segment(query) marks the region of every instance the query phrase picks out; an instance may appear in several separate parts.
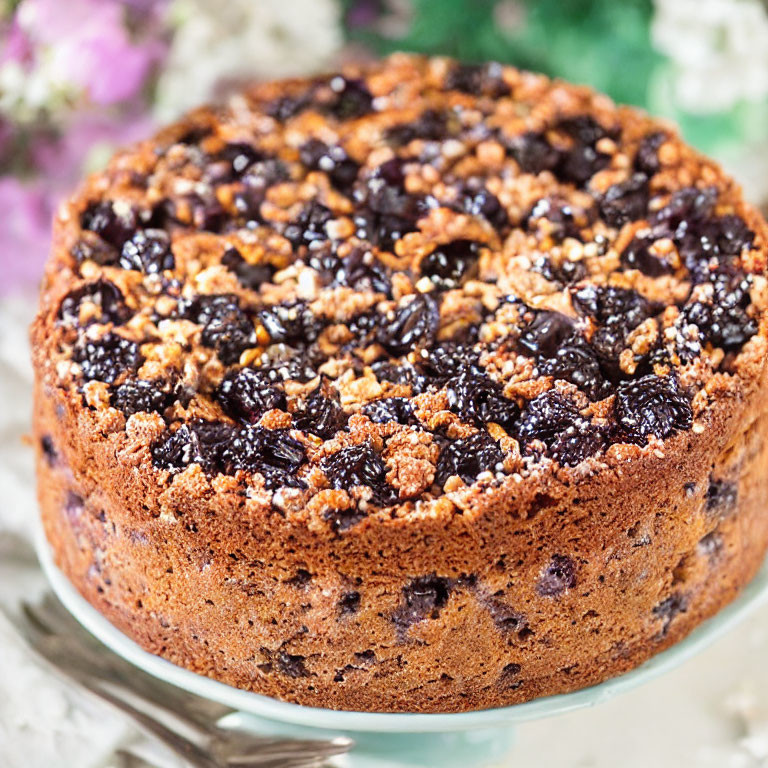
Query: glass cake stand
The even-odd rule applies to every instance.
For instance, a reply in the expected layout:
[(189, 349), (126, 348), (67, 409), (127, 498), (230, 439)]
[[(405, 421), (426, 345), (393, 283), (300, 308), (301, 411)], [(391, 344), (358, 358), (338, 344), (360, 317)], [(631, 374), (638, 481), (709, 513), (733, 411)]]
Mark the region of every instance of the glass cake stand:
[(84, 599), (55, 565), (47, 542), (39, 528), (36, 543), (38, 558), (54, 592), (70, 613), (91, 633), (114, 652), (152, 676), (235, 710), (220, 721), (221, 726), (248, 730), (263, 735), (284, 735), (310, 739), (341, 736), (351, 737), (355, 745), (349, 754), (336, 759), (335, 765), (353, 768), (479, 768), (505, 758), (514, 765), (513, 743), (515, 725), (596, 705), (664, 674), (695, 655), (731, 629), (768, 598), (768, 560), (735, 601), (698, 627), (686, 638), (628, 673), (580, 691), (538, 699), (509, 707), (455, 714), (412, 714), (339, 711), (296, 705), (232, 687), (175, 665), (144, 650), (116, 628)]

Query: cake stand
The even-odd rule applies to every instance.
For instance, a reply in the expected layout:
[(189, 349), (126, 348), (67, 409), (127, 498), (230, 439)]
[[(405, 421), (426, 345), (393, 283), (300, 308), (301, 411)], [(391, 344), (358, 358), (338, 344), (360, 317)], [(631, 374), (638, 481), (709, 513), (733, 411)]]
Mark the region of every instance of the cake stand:
[(149, 674), (192, 693), (232, 708), (233, 712), (220, 720), (222, 726), (248, 730), (263, 735), (285, 735), (312, 739), (347, 735), (356, 743), (353, 750), (333, 764), (353, 768), (474, 768), (494, 764), (507, 757), (505, 764), (514, 764), (512, 752), (515, 726), (522, 723), (596, 705), (662, 675), (695, 655), (731, 629), (768, 598), (768, 560), (735, 601), (698, 627), (686, 638), (628, 673), (583, 690), (539, 699), (509, 707), (455, 714), (415, 714), (336, 711), (291, 704), (232, 687), (175, 665), (144, 650), (116, 628), (83, 598), (55, 565), (48, 545), (40, 527), (35, 541), (38, 558), (54, 592), (67, 609), (84, 627), (111, 650)]

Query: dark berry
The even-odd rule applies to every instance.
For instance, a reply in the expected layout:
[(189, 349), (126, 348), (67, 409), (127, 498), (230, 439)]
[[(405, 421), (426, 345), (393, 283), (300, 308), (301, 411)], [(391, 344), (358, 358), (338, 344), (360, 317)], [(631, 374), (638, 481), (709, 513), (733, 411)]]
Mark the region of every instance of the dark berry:
[(651, 373), (639, 379), (621, 383), (618, 388), (614, 407), (617, 421), (631, 441), (644, 444), (651, 434), (662, 440), (678, 431), (690, 429), (692, 421), (692, 412), (690, 402), (687, 396), (679, 390), (676, 378), (672, 375), (662, 378)]
[(224, 471), (223, 457), (235, 434), (235, 426), (221, 422), (210, 422), (196, 420), (180, 426), (173, 432), (167, 433), (155, 442), (151, 448), (153, 462), (157, 467), (173, 472), (182, 471), (192, 464), (198, 463), (205, 472), (214, 473)]
[(175, 262), (170, 245), (170, 238), (164, 230), (150, 229), (138, 231), (128, 240), (123, 245), (119, 265), (124, 269), (141, 271), (146, 274), (153, 274), (174, 268)]
[(423, 198), (406, 193), (404, 165), (407, 161), (400, 158), (393, 158), (375, 169), (366, 181), (365, 186), (360, 195), (359, 205), (354, 217), (358, 237), (386, 250), (392, 250), (395, 242), (405, 234), (415, 230), (418, 219), (426, 213)]
[(129, 380), (120, 385), (111, 393), (110, 404), (115, 408), (121, 411), (127, 417), (139, 412), (156, 413), (161, 413), (174, 402), (174, 395), (164, 390), (155, 382), (139, 379), (137, 380)]
[(321, 467), (325, 473), (332, 487), (348, 490), (357, 487), (370, 487), (373, 492), (372, 501), (377, 504), (386, 505), (394, 503), (398, 497), (397, 491), (386, 482), (387, 467), (368, 442), (342, 449), (323, 460)]
[(703, 189), (688, 187), (677, 191), (672, 194), (667, 204), (654, 213), (650, 223), (656, 225), (664, 223), (674, 232), (682, 223), (687, 230), (692, 222), (702, 222), (708, 219), (713, 215), (718, 195), (717, 189), (713, 187)]
[(523, 682), (520, 678), (520, 672), (523, 670), (520, 664), (512, 662), (513, 663), (506, 664), (502, 669), (498, 679), (498, 684), (505, 689), (514, 690), (522, 686)]
[(481, 216), (493, 225), (496, 230), (501, 231), (505, 230), (509, 224), (509, 220), (507, 212), (497, 197), (485, 188), (473, 189), (469, 187), (463, 191), (462, 207), (465, 212), (476, 216)]
[(556, 128), (571, 137), (573, 143), (571, 148), (563, 153), (559, 160), (557, 171), (558, 178), (582, 187), (590, 178), (609, 164), (610, 157), (596, 149), (595, 145), (602, 138), (609, 135), (603, 127), (589, 115), (581, 115), (564, 119), (558, 122)]
[(653, 608), (653, 615), (659, 618), (663, 623), (662, 629), (660, 633), (660, 637), (665, 637), (669, 629), (670, 624), (678, 615), (687, 611), (688, 601), (684, 595), (676, 592), (663, 600)]
[(382, 361), (372, 364), (372, 370), (379, 381), (386, 381), (411, 387), (412, 394), (418, 394), (424, 391), (427, 386), (427, 378), (420, 373), (414, 366), (409, 363), (405, 363), (401, 365), (396, 365), (388, 361)]
[(214, 348), (223, 364), (229, 365), (237, 362), (242, 352), (256, 345), (256, 338), (253, 324), (248, 316), (238, 303), (237, 297), (231, 294), (200, 295), (182, 306), (182, 316), (203, 326), (201, 341), (204, 346)]
[(670, 263), (661, 257), (651, 253), (650, 248), (655, 238), (653, 236), (647, 237), (636, 236), (622, 252), (620, 257), (622, 266), (628, 269), (636, 269), (650, 277), (658, 277), (672, 273), (674, 269)]
[(329, 285), (336, 281), (338, 272), (340, 268), (341, 260), (336, 254), (330, 243), (326, 243), (321, 246), (310, 251), (305, 254), (303, 259), (307, 266), (316, 271), (321, 282), (324, 287)]
[(386, 140), (392, 145), (397, 147), (406, 145), (416, 139), (428, 141), (442, 141), (450, 136), (449, 126), (450, 118), (448, 113), (427, 109), (418, 116), (415, 120), (393, 126), (386, 131)]
[(589, 423), (581, 415), (576, 405), (563, 394), (555, 390), (549, 390), (529, 401), (521, 415), (518, 431), (519, 435), (526, 440), (539, 440), (549, 445), (564, 431), (574, 426)]
[(439, 289), (446, 290), (458, 287), (476, 272), (479, 250), (482, 244), (471, 240), (459, 239), (443, 245), (439, 245), (430, 253), (423, 258), (420, 263), (420, 270), (422, 274), (430, 278)]
[(125, 213), (117, 214), (111, 201), (105, 201), (97, 203), (93, 203), (82, 213), (80, 222), (83, 229), (94, 232), (105, 242), (119, 251), (126, 240), (133, 235), (138, 223), (138, 217), (134, 209), (128, 209)]
[(446, 382), (446, 391), (450, 410), (458, 414), (462, 420), (482, 427), (493, 421), (507, 430), (511, 430), (515, 424), (520, 412), (516, 403), (503, 395), (503, 387), (485, 374), (464, 372)]
[(521, 332), (518, 343), (525, 353), (546, 358), (552, 358), (560, 348), (563, 342), (573, 333), (574, 325), (573, 319), (561, 313), (552, 311), (538, 311), (532, 320)]
[(222, 456), (226, 472), (230, 473), (239, 470), (259, 473), (264, 477), (266, 489), (276, 489), (282, 486), (295, 487), (304, 487), (304, 482), (297, 477), (296, 473), (307, 457), (303, 444), (291, 437), (287, 429), (270, 430), (257, 426), (250, 425), (239, 429), (225, 447)]
[(233, 192), (232, 203), (236, 211), (235, 217), (232, 223), (232, 227), (252, 228), (265, 221), (261, 213), (261, 206), (265, 198), (266, 185), (260, 177), (254, 177), (258, 183), (254, 185), (247, 183), (250, 179), (246, 179), (243, 188)]
[(558, 175), (565, 180), (579, 186), (583, 186), (596, 173), (606, 167), (609, 163), (609, 156), (599, 152), (590, 146), (577, 145), (565, 155), (558, 169)]
[(407, 217), (394, 214), (383, 214), (363, 207), (353, 216), (357, 235), (360, 239), (365, 240), (372, 245), (387, 251), (393, 251), (395, 243), (407, 233), (415, 231), (418, 214)]
[(392, 355), (402, 355), (406, 354), (416, 347), (427, 347), (434, 341), (439, 325), (439, 311), (437, 303), (429, 294), (418, 294), (408, 298), (398, 306), (393, 319), (380, 328), (378, 336), (379, 341)]
[(590, 343), (601, 362), (604, 374), (614, 380), (618, 380), (623, 376), (618, 364), (621, 353), (626, 345), (626, 338), (632, 330), (655, 314), (660, 309), (635, 291), (611, 286), (589, 285), (572, 293), (572, 302), (577, 311), (594, 319), (599, 325), (592, 335)]
[(355, 248), (347, 255), (339, 260), (334, 279), (337, 284), (353, 288), (357, 291), (371, 291), (390, 295), (392, 288), (388, 269), (371, 251), (360, 248)]
[(216, 182), (230, 182), (244, 175), (247, 170), (255, 163), (264, 159), (264, 153), (249, 144), (240, 142), (228, 144), (211, 159), (206, 168), (209, 177)]
[(572, 467), (577, 465), (586, 459), (602, 452), (606, 446), (606, 438), (605, 431), (595, 425), (587, 423), (582, 423), (568, 427), (552, 441), (549, 447), (550, 456), (561, 465)]
[(503, 66), (495, 61), (481, 64), (456, 64), (446, 76), (445, 89), (456, 90), (472, 95), (498, 98), (509, 95), (510, 88), (503, 78)]
[(340, 120), (346, 120), (355, 119), (369, 113), (373, 110), (373, 98), (362, 79), (348, 79), (339, 75), (330, 80), (329, 85), (334, 94), (334, 98), (327, 108), (330, 113)]
[(538, 174), (544, 171), (551, 171), (555, 169), (560, 161), (560, 154), (543, 135), (533, 132), (528, 132), (520, 136), (513, 138), (509, 145), (509, 151), (524, 173)]
[(442, 608), (447, 604), (452, 588), (452, 582), (447, 578), (430, 575), (415, 578), (403, 587), (401, 604), (393, 615), (393, 621), (401, 633), (406, 631), (410, 626), (423, 620), (437, 618)]
[(343, 594), (338, 603), (339, 613), (343, 616), (353, 615), (358, 612), (361, 598), (359, 592), (351, 591)]
[(298, 350), (294, 349), (283, 344), (278, 344), (272, 346), (262, 357), (262, 363), (260, 370), (265, 373), (273, 384), (290, 380), (305, 383), (317, 377), (317, 366), (326, 360), (314, 345)]
[(659, 171), (661, 166), (658, 156), (658, 151), (660, 147), (667, 139), (667, 135), (661, 132), (655, 132), (645, 136), (638, 147), (635, 157), (634, 166), (636, 170), (650, 177)]
[(528, 229), (533, 229), (534, 225), (539, 226), (542, 220), (547, 220), (546, 234), (556, 242), (561, 244), (566, 238), (581, 239), (581, 228), (576, 222), (576, 216), (573, 209), (569, 203), (548, 197), (543, 197), (534, 204), (524, 220)]
[(491, 596), (482, 600), (483, 605), (487, 610), (497, 628), (502, 634), (522, 633), (523, 637), (529, 632), (528, 624), (525, 615), (514, 609), (499, 597), (495, 596)]
[(738, 485), (732, 482), (721, 478), (710, 478), (709, 484), (706, 495), (706, 511), (709, 513), (725, 514), (734, 508), (738, 499)]
[(252, 264), (246, 261), (237, 249), (233, 248), (229, 248), (222, 256), (222, 264), (228, 269), (236, 275), (241, 285), (251, 290), (258, 290), (262, 284), (271, 282), (275, 273), (275, 268), (268, 264)]
[(324, 512), (324, 518), (329, 522), (332, 529), (335, 533), (340, 533), (348, 530), (365, 518), (365, 513), (356, 507), (343, 509), (329, 509)]
[(600, 363), (594, 350), (580, 334), (575, 334), (559, 344), (557, 349), (552, 357), (540, 358), (537, 365), (539, 371), (542, 375), (549, 376), (573, 383), (593, 400), (601, 399), (609, 393), (609, 387), (603, 376)]
[(294, 415), (294, 420), (297, 428), (325, 439), (329, 439), (346, 426), (349, 417), (338, 401), (336, 392), (322, 380), (317, 388), (309, 395), (302, 406)]
[(325, 224), (333, 218), (333, 214), (330, 209), (316, 201), (313, 201), (303, 207), (295, 221), (287, 225), (282, 234), (292, 243), (294, 249), (304, 246), (312, 247), (317, 244), (325, 242), (329, 239), (325, 229)]
[(241, 180), (247, 189), (254, 190), (263, 190), (273, 185), (289, 180), (291, 176), (289, 168), (283, 161), (275, 157), (265, 157), (253, 163), (244, 174)]
[(559, 288), (571, 285), (584, 279), (587, 275), (586, 267), (582, 261), (576, 261), (564, 260), (559, 264), (555, 263), (551, 258), (543, 255), (538, 255), (531, 266), (531, 271), (540, 274), (548, 280), (557, 284)]
[(55, 447), (52, 437), (49, 435), (43, 435), (40, 441), (40, 447), (43, 455), (49, 467), (55, 466), (58, 460), (58, 453)]
[(97, 317), (85, 319), (86, 323), (90, 322), (111, 323), (118, 325), (126, 323), (133, 314), (126, 304), (123, 294), (113, 283), (103, 278), (72, 290), (63, 298), (58, 311), (58, 320), (67, 325), (80, 325), (80, 313), (83, 303), (88, 302), (98, 307), (100, 311)]
[(227, 415), (236, 420), (249, 423), (254, 423), (267, 411), (273, 409), (286, 409), (286, 400), (284, 392), (273, 385), (268, 376), (262, 372), (248, 367), (235, 371), (230, 371), (225, 377), (216, 390), (215, 397)]
[(278, 672), (292, 678), (308, 677), (309, 673), (305, 664), (305, 656), (291, 654), (281, 651), (274, 656), (275, 666)]
[(595, 145), (600, 139), (611, 136), (612, 132), (606, 129), (596, 120), (591, 115), (585, 114), (582, 114), (571, 117), (564, 118), (558, 121), (556, 128), (565, 133), (573, 139), (581, 144), (591, 146)]
[(481, 372), (483, 370), (480, 364), (480, 353), (473, 347), (454, 342), (443, 342), (427, 350), (423, 350), (419, 360), (419, 367), (424, 374), (431, 379), (436, 379), (440, 383), (465, 371)]
[(301, 94), (280, 97), (267, 106), (266, 113), (270, 116), (281, 122), (285, 122), (308, 108), (312, 103), (312, 90)]
[(78, 534), (82, 532), (83, 524), (81, 519), (85, 510), (85, 500), (82, 496), (70, 490), (66, 492), (63, 510), (70, 523), (74, 532)]
[(451, 476), (457, 475), (467, 483), (472, 483), (480, 472), (488, 471), (493, 472), (497, 471), (497, 467), (504, 459), (504, 453), (487, 432), (479, 432), (466, 438), (460, 439), (450, 443), (442, 449), (436, 468), (435, 483), (442, 488)]
[(413, 411), (412, 403), (408, 398), (400, 397), (391, 397), (378, 400), (368, 403), (361, 409), (361, 413), (369, 418), (373, 422), (383, 424), (393, 422), (403, 425), (412, 425), (418, 423)]
[(729, 352), (738, 352), (747, 341), (758, 332), (758, 322), (747, 314), (746, 309), (750, 303), (750, 281), (737, 274), (733, 276), (712, 274), (710, 278), (713, 285), (712, 303), (695, 302), (684, 307), (678, 320), (679, 327), (693, 325), (697, 327), (700, 343), (710, 343)]
[(300, 160), (309, 170), (318, 170), (326, 173), (334, 187), (343, 193), (349, 193), (358, 175), (359, 165), (347, 155), (346, 151), (341, 146), (329, 146), (318, 139), (311, 139), (300, 149)]
[(383, 503), (393, 503), (397, 497), (397, 491), (386, 483), (387, 466), (369, 443), (365, 442), (357, 445), (347, 447), (325, 458), (322, 462), (321, 467), (332, 487), (347, 490), (357, 487), (370, 487), (374, 492), (374, 500)]
[(568, 590), (573, 588), (576, 584), (576, 565), (571, 558), (563, 555), (555, 554), (542, 573), (536, 586), (537, 593), (544, 597), (556, 597)]
[(353, 338), (348, 345), (351, 348), (362, 348), (367, 347), (376, 342), (381, 329), (381, 323), (386, 322), (385, 318), (374, 310), (369, 310), (353, 317), (347, 324), (348, 329)]
[(607, 189), (600, 202), (600, 214), (609, 226), (620, 227), (626, 223), (646, 218), (648, 210), (649, 197), (648, 178), (644, 173), (635, 173), (626, 181), (613, 185)]
[(305, 302), (296, 302), (291, 304), (277, 305), (266, 308), (259, 313), (259, 317), (273, 344), (283, 342), (289, 343), (298, 342), (306, 343), (316, 340), (325, 323), (315, 316)]
[(709, 281), (712, 261), (716, 260), (723, 266), (723, 257), (738, 256), (744, 248), (752, 246), (754, 235), (740, 217), (732, 215), (718, 217), (714, 215), (719, 191), (715, 187), (705, 189), (685, 188), (673, 194), (668, 203), (651, 217), (651, 238), (671, 237), (675, 242), (680, 256), (695, 282)]
[(74, 347), (72, 357), (75, 362), (79, 363), (83, 377), (87, 380), (97, 380), (112, 384), (125, 373), (135, 373), (144, 361), (137, 344), (116, 334), (109, 333), (97, 340), (83, 339)]
[(307, 570), (303, 568), (298, 568), (294, 576), (285, 582), (298, 588), (306, 587), (312, 579), (312, 574)]

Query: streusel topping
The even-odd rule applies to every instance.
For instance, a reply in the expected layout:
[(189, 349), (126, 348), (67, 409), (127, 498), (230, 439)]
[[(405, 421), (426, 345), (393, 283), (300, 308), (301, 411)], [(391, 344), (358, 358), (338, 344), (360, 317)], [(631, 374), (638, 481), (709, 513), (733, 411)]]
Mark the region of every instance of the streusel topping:
[(335, 527), (344, 530), (370, 508), (432, 498), (474, 482), (492, 486), (505, 476), (555, 465), (571, 469), (627, 442), (652, 449), (674, 434), (694, 427), (699, 395), (715, 373), (731, 371), (741, 350), (757, 334), (766, 303), (765, 246), (748, 227), (739, 195), (712, 165), (684, 146), (671, 129), (594, 94), (497, 64), (477, 66), (398, 55), (379, 65), (314, 79), (256, 86), (217, 109), (201, 109), (153, 140), (123, 153), (75, 199), (78, 222), (69, 257), (78, 280), (56, 308), (60, 379), (93, 407), (117, 408), (129, 420), (137, 414), (158, 414), (167, 425), (151, 446), (153, 464), (172, 478), (196, 463), (211, 477), (226, 473), (275, 497), (332, 495)]

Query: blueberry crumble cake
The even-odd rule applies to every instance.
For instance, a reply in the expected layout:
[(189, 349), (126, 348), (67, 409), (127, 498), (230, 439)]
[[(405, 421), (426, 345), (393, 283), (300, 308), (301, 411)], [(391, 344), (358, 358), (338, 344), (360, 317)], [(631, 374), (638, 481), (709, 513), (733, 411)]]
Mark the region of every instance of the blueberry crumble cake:
[(123, 151), (61, 207), (32, 337), (36, 384), (35, 431), (43, 523), (59, 567), (94, 606), (145, 648), (189, 669), (239, 687), (304, 705), (372, 711), (450, 712), (501, 706), (580, 688), (629, 670), (679, 639), (735, 597), (761, 564), (768, 542), (767, 226), (717, 166), (682, 143), (673, 128), (588, 90), (504, 66), (396, 55), (382, 62), (315, 78), (254, 85), (218, 107), (200, 108), (146, 142)]

